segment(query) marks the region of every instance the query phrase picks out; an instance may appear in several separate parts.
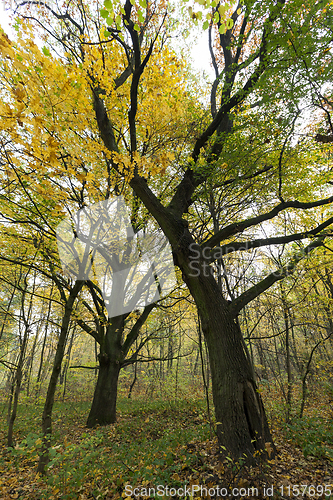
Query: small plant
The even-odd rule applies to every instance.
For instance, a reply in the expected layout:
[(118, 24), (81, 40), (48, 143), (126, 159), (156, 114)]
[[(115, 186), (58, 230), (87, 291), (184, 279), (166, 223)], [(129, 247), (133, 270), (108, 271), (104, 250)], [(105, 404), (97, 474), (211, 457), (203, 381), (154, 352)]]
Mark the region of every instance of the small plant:
[(320, 416), (305, 416), (301, 418), (294, 416), (292, 423), (286, 426), (288, 435), (302, 450), (305, 457), (310, 455), (319, 458), (328, 458), (333, 460), (333, 423)]

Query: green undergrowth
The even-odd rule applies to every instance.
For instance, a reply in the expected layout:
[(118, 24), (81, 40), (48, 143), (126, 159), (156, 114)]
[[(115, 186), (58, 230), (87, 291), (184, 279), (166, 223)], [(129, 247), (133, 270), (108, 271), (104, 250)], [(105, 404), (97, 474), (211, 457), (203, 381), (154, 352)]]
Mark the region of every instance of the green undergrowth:
[[(194, 469), (199, 460), (191, 448), (190, 443), (209, 439), (209, 424), (206, 419), (205, 404), (202, 400), (152, 401), (121, 399), (118, 404), (118, 421), (114, 424), (93, 429), (85, 429), (85, 422), (89, 409), (89, 404), (83, 403), (57, 402), (54, 409), (52, 447), (50, 451), (50, 461), (46, 478), (38, 478), (44, 485), (44, 492), (40, 492), (40, 498), (61, 498), (65, 500), (79, 497), (80, 491), (89, 489), (92, 495), (101, 499), (122, 492), (125, 484), (167, 484), (171, 482), (177, 485), (177, 474), (187, 468)], [(12, 467), (13, 469), (36, 466), (41, 443), (40, 426), (42, 408), (39, 404), (25, 403), (19, 406), (16, 427), (16, 445), (14, 449), (7, 449), (0, 459), (0, 466)], [(1, 412), (2, 421), (5, 413)]]
[[(154, 487), (160, 485), (184, 486), (184, 484), (231, 484), (240, 480), (239, 470), (246, 477), (249, 484), (260, 487), (260, 481), (271, 481), (278, 485), (283, 481), (299, 483), (309, 476), (309, 471), (315, 470), (318, 484), (325, 480), (317, 478), (318, 470), (322, 470), (322, 477), (327, 478), (333, 456), (333, 421), (320, 409), (310, 408), (301, 420), (293, 414), (289, 425), (285, 424), (282, 405), (269, 405), (270, 422), (278, 445), (279, 457), (276, 462), (271, 461), (264, 468), (248, 472), (236, 463), (221, 464), (216, 454), (217, 446), (207, 418), (205, 401), (201, 399), (155, 400), (119, 398), (118, 407), (118, 421), (114, 424), (89, 430), (84, 426), (91, 403), (72, 401), (54, 403), (52, 445), (47, 473), (43, 478), (35, 474), (42, 442), (40, 430), (43, 405), (22, 397), (14, 430), (15, 444), (14, 449), (6, 447), (6, 405), (0, 405), (0, 498), (8, 498), (80, 500), (110, 500), (124, 497), (125, 485)], [(326, 460), (314, 468), (314, 462), (310, 460), (307, 472), (302, 472), (307, 465), (300, 450), (306, 457)], [(6, 475), (6, 496), (1, 496), (1, 474)], [(285, 469), (285, 476), (278, 476)]]
[(305, 457), (312, 456), (318, 458), (325, 458), (333, 461), (333, 422), (332, 418), (326, 418), (320, 415), (305, 415), (301, 418), (295, 416), (291, 419), (291, 423), (286, 426), (287, 435), (296, 445), (300, 447)]

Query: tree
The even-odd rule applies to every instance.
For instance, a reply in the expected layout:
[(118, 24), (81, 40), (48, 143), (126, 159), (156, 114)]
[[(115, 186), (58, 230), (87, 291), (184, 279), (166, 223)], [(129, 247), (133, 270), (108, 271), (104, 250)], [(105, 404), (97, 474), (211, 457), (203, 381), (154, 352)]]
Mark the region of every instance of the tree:
[[(68, 219), (63, 220), (57, 229), (58, 247), (65, 271), (71, 274), (75, 280), (84, 280), (90, 292), (96, 313), (94, 317), (95, 331), (83, 319), (78, 319), (78, 324), (98, 342), (100, 347), (98, 377), (92, 405), (87, 423), (89, 427), (99, 424), (107, 424), (115, 421), (118, 378), (121, 367), (136, 361), (137, 354), (146, 342), (140, 342), (134, 356), (127, 357), (139, 334), (142, 326), (158, 300), (172, 291), (176, 284), (173, 268), (172, 255), (164, 236), (134, 231), (123, 198), (118, 196), (83, 209), (77, 212), (75, 221)], [(132, 311), (136, 311), (132, 327), (127, 330)], [(90, 312), (91, 307), (85, 302)]]
[[(81, 209), (81, 216), (88, 205), (97, 206), (94, 200), (111, 200), (110, 195), (124, 190), (117, 174), (111, 170), (107, 158), (101, 161), (98, 149), (93, 160), (94, 135), (85, 134), (91, 127), (91, 117), (82, 111), (92, 105), (85, 90), (85, 81), (80, 79), (74, 83), (72, 71), (62, 73), (62, 63), (52, 58), (48, 50), (40, 51), (31, 39), (27, 42), (22, 39), (16, 47), (3, 35), (3, 55), (2, 74), (7, 86), (7, 101), (3, 110), (9, 119), (3, 131), (1, 152), (3, 163), (2, 215), (8, 222), (23, 225), (25, 234), (25, 240), (38, 249), (47, 278), (54, 281), (66, 305), (66, 294), (71, 295), (76, 288), (75, 280), (64, 279), (61, 275), (54, 246), (56, 231), (66, 212), (75, 216), (77, 207)], [(149, 304), (133, 319), (129, 311), (111, 314), (106, 304), (103, 288), (92, 276), (81, 276), (87, 284), (90, 296), (83, 301), (84, 306), (93, 319), (93, 327), (81, 317), (76, 319), (81, 328), (95, 339), (100, 347), (98, 377), (91, 411), (87, 421), (88, 426), (115, 422), (118, 376), (121, 368), (136, 360), (137, 354), (144, 344), (140, 342), (134, 354), (127, 356), (138, 337), (143, 323), (155, 305)], [(135, 232), (145, 231), (146, 214), (141, 215), (134, 200), (131, 221)], [(142, 291), (146, 294), (152, 275), (145, 273), (137, 285), (137, 294), (139, 299)], [(83, 91), (87, 98), (81, 105), (79, 114), (68, 107), (73, 97), (76, 102)], [(59, 345), (60, 355), (56, 354), (58, 369), (64, 353), (66, 331)], [(146, 238), (146, 257), (156, 244), (152, 238)], [(117, 286), (112, 289), (112, 300), (125, 290)], [(60, 169), (56, 152), (59, 146), (62, 150), (60, 157), (62, 166)], [(41, 78), (43, 82), (45, 103), (40, 93)], [(87, 152), (78, 159), (77, 152), (80, 148)], [(58, 97), (64, 91), (69, 92), (65, 100)], [(32, 138), (32, 151), (25, 140)], [(16, 82), (19, 74), (25, 86)], [(12, 114), (8, 102), (12, 102), (15, 108)], [(168, 141), (166, 131), (160, 142)], [(153, 104), (148, 96), (148, 107), (152, 108)], [(154, 155), (158, 154), (159, 147), (154, 147)], [(177, 107), (173, 106), (169, 113), (177, 111)], [(66, 313), (66, 329), (68, 330), (68, 314)], [(72, 132), (69, 140), (67, 126)], [(98, 254), (102, 249), (102, 244), (111, 242), (101, 242)], [(130, 257), (131, 249), (129, 237), (128, 246)], [(172, 59), (172, 54), (166, 53), (168, 58)], [(116, 260), (121, 256), (108, 257)], [(16, 122), (20, 128), (17, 135)], [(164, 255), (160, 247), (160, 258)], [(139, 300), (132, 307), (138, 307)], [(175, 91), (174, 102), (178, 98)], [(155, 112), (152, 118), (158, 119)], [(27, 108), (23, 102), (25, 96)], [(143, 237), (140, 244), (143, 249)], [(176, 139), (171, 135), (171, 142)], [(163, 88), (162, 81), (159, 89)]]
[[(14, 446), (13, 433), (14, 425), (16, 417), (19, 397), (23, 376), (23, 370), (27, 346), (29, 338), (31, 322), (32, 300), (33, 293), (31, 294), (28, 309), (26, 303), (26, 298), (28, 286), (29, 270), (27, 272), (24, 276), (21, 268), (17, 286), (20, 287), (21, 285), (20, 281), (23, 281), (21, 300), (21, 304), (19, 321), (19, 353), (16, 366), (15, 376), (13, 381), (9, 404), (9, 409), (8, 414), (9, 416), (7, 442), (8, 446), (12, 447)], [(35, 280), (36, 276), (33, 276), (33, 288), (35, 288)], [(21, 322), (23, 327), (21, 329)]]
[[(258, 454), (269, 456), (274, 448), (261, 398), (257, 390), (253, 368), (242, 335), (238, 320), (239, 312), (261, 293), (290, 273), (304, 256), (322, 244), (327, 229), (333, 221), (326, 211), (325, 221), (301, 232), (270, 237), (253, 237), (252, 230), (288, 211), (308, 210), (331, 205), (333, 197), (319, 198), (316, 189), (305, 192), (304, 173), (314, 171), (303, 150), (293, 157), (292, 135), (300, 114), (300, 102), (309, 96), (301, 93), (302, 76), (298, 81), (300, 61), (294, 49), (296, 35), (307, 43), (306, 64), (312, 58), (308, 71), (318, 70), (318, 55), (329, 42), (330, 34), (318, 21), (323, 20), (328, 5), (285, 1), (267, 2), (246, 1), (227, 11), (224, 5), (215, 1), (206, 3), (213, 11), (203, 28), (209, 28), (211, 56), (216, 76), (212, 86), (210, 102), (211, 116), (198, 112), (191, 133), (186, 135), (186, 147), (180, 148), (179, 134), (169, 126), (167, 136), (175, 139), (158, 143), (165, 133), (159, 123), (151, 123), (155, 112), (164, 119), (170, 116), (166, 103), (172, 108), (172, 94), (164, 87), (161, 92), (152, 84), (157, 78), (156, 66), (159, 59), (166, 81), (174, 60), (160, 49), (165, 45), (170, 28), (167, 5), (163, 2), (146, 2), (142, 8), (128, 0), (123, 4), (106, 0), (102, 12), (93, 12), (94, 6), (87, 8), (81, 2), (76, 8), (69, 5), (55, 10), (46, 6), (46, 13), (21, 13), (22, 17), (37, 18), (40, 27), (53, 35), (67, 65), (77, 73), (76, 77), (91, 93), (94, 108), (86, 97), (86, 123), (94, 134), (90, 154), (102, 153), (107, 159), (108, 170), (128, 183), (170, 241), (175, 261), (196, 303), (209, 354), (218, 439), (224, 451), (237, 458), (244, 455), (252, 462)], [(224, 294), (212, 269), (213, 262), (227, 254), (308, 239), (308, 245), (288, 262), (234, 298)], [(199, 217), (203, 212), (203, 202), (209, 192), (220, 193), (230, 188), (242, 201), (241, 209), (230, 215), (227, 223), (221, 218), (214, 228), (208, 220), (207, 231), (198, 234), (196, 224), (199, 206)], [(232, 148), (239, 153), (244, 147), (250, 152), (252, 143), (257, 147), (249, 164), (238, 154), (233, 163), (229, 153)], [(153, 114), (149, 114), (145, 105), (149, 94), (155, 98)], [(290, 165), (304, 177), (300, 181), (287, 170)], [(290, 94), (289, 83), (296, 80), (298, 84)], [(265, 116), (278, 115), (271, 124)], [(59, 161), (59, 152), (54, 145), (53, 154)], [(203, 16), (192, 11), (192, 17), (196, 20)], [(171, 157), (170, 144), (177, 153)], [(97, 140), (95, 123), (102, 142)], [(82, 109), (80, 101), (71, 105)], [(270, 151), (269, 142), (274, 142), (275, 147)]]

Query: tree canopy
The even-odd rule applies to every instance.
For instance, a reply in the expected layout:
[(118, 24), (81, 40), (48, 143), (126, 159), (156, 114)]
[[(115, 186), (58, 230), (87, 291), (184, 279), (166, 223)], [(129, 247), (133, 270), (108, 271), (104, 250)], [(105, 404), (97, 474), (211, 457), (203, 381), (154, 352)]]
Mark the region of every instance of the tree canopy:
[[(17, 9), (15, 41), (2, 32), (0, 38), (2, 91), (1, 114), (1, 213), (5, 224), (21, 227), (23, 236), (41, 252), (42, 258), (60, 264), (55, 249), (55, 228), (66, 215), (122, 193), (131, 209), (131, 223), (137, 230), (151, 226), (160, 229), (170, 242), (175, 264), (195, 302), (209, 356), (218, 438), (222, 450), (252, 463), (258, 456), (271, 457), (275, 449), (239, 318), (244, 308), (275, 284), (294, 272), (298, 263), (330, 240), (332, 219), (329, 150), (326, 144), (331, 142), (332, 10), (329, 2), (244, 1), (236, 2), (199, 1), (188, 8), (185, 1), (177, 5), (164, 1), (105, 1), (103, 7), (97, 2), (53, 6), (39, 1), (24, 1)], [(209, 85), (191, 72), (186, 56), (174, 40), (191, 27), (192, 22), (208, 32), (210, 54), (215, 77)], [(263, 264), (263, 253), (255, 251), (273, 246), (285, 249), (271, 268)], [(65, 302), (73, 304), (83, 285), (75, 282)], [(235, 262), (242, 263), (246, 280), (235, 274)]]

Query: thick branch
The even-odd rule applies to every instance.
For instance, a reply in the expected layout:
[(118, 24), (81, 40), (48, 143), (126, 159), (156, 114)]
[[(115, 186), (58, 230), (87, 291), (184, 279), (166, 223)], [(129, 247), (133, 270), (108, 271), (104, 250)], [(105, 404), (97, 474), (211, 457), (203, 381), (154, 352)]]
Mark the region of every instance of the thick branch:
[(313, 202), (300, 202), (296, 200), (287, 202), (282, 202), (275, 207), (270, 211), (264, 214), (231, 224), (223, 228), (207, 240), (203, 242), (201, 246), (213, 248), (222, 241), (234, 235), (242, 232), (246, 229), (257, 225), (261, 223), (272, 219), (278, 215), (282, 211), (289, 208), (302, 209), (306, 210), (307, 209), (319, 207), (333, 202), (333, 195), (331, 197)]
[(198, 139), (193, 150), (192, 157), (195, 162), (198, 159), (201, 149), (217, 129), (225, 114), (242, 102), (253, 89), (262, 74), (265, 70), (268, 64), (267, 55), (268, 57), (268, 43), (271, 27), (273, 23), (277, 18), (286, 0), (279, 0), (276, 6), (274, 6), (270, 15), (265, 23), (260, 47), (258, 55), (259, 55), (259, 63), (258, 65), (242, 89), (238, 92), (226, 102), (222, 102), (221, 106), (212, 122)]
[(100, 336), (97, 331), (88, 326), (83, 320), (76, 318), (76, 321), (79, 326), (88, 334), (94, 338), (99, 345), (101, 343), (101, 339)]
[(269, 288), (278, 281), (285, 278), (287, 275), (292, 274), (299, 262), (305, 257), (306, 257), (316, 248), (323, 245), (324, 237), (319, 237), (301, 251), (295, 254), (291, 261), (287, 264), (269, 275), (261, 281), (247, 290), (232, 302), (230, 306), (231, 311), (236, 315), (249, 303)]
[(156, 220), (174, 248), (178, 243), (184, 232), (184, 227), (182, 224), (183, 220), (177, 220), (172, 213), (169, 208), (164, 207), (155, 195), (148, 185), (145, 179), (139, 175), (135, 175), (130, 182), (130, 186), (132, 187), (136, 194), (142, 201), (149, 212)]
[(113, 127), (106, 110), (103, 100), (98, 96), (98, 91), (94, 90), (93, 92), (94, 102), (94, 108), (97, 122), (100, 133), (104, 144), (110, 152), (119, 152), (117, 143), (116, 142)]
[(315, 140), (318, 142), (325, 143), (332, 143), (333, 141), (333, 135), (327, 135), (319, 134), (319, 133), (315, 136)]
[(131, 330), (127, 336), (122, 348), (123, 353), (124, 357), (126, 356), (130, 348), (133, 344), (137, 338), (140, 332), (140, 330), (142, 326), (145, 322), (147, 318), (152, 310), (156, 305), (157, 304), (148, 304), (144, 309), (142, 313), (135, 323)]
[(333, 223), (333, 216), (323, 223), (319, 225), (315, 228), (309, 231), (305, 231), (300, 233), (295, 233), (290, 235), (265, 238), (242, 242), (234, 242), (218, 247), (212, 251), (213, 259), (214, 260), (222, 255), (223, 255), (237, 251), (244, 251), (264, 246), (283, 244), (316, 236), (322, 231)]
[[(278, 16), (286, 0), (279, 0), (273, 8), (271, 13), (265, 23), (260, 47), (257, 54), (259, 61), (258, 65), (241, 90), (231, 97), (231, 87), (228, 82), (222, 93), (222, 97), (220, 109), (216, 113), (211, 123), (196, 141), (192, 154), (192, 158), (195, 164), (198, 159), (201, 149), (205, 147), (207, 142), (220, 127), (222, 123), (227, 123), (230, 111), (242, 102), (250, 94), (269, 63), (268, 59), (269, 51), (268, 44), (271, 27), (274, 21)], [(207, 175), (195, 176), (192, 168), (188, 168), (182, 180), (179, 185), (169, 206), (180, 216), (188, 210), (194, 190), (207, 179)], [(214, 161), (214, 154), (209, 160)], [(221, 150), (219, 146), (216, 151)], [(235, 69), (236, 74), (239, 68)]]

